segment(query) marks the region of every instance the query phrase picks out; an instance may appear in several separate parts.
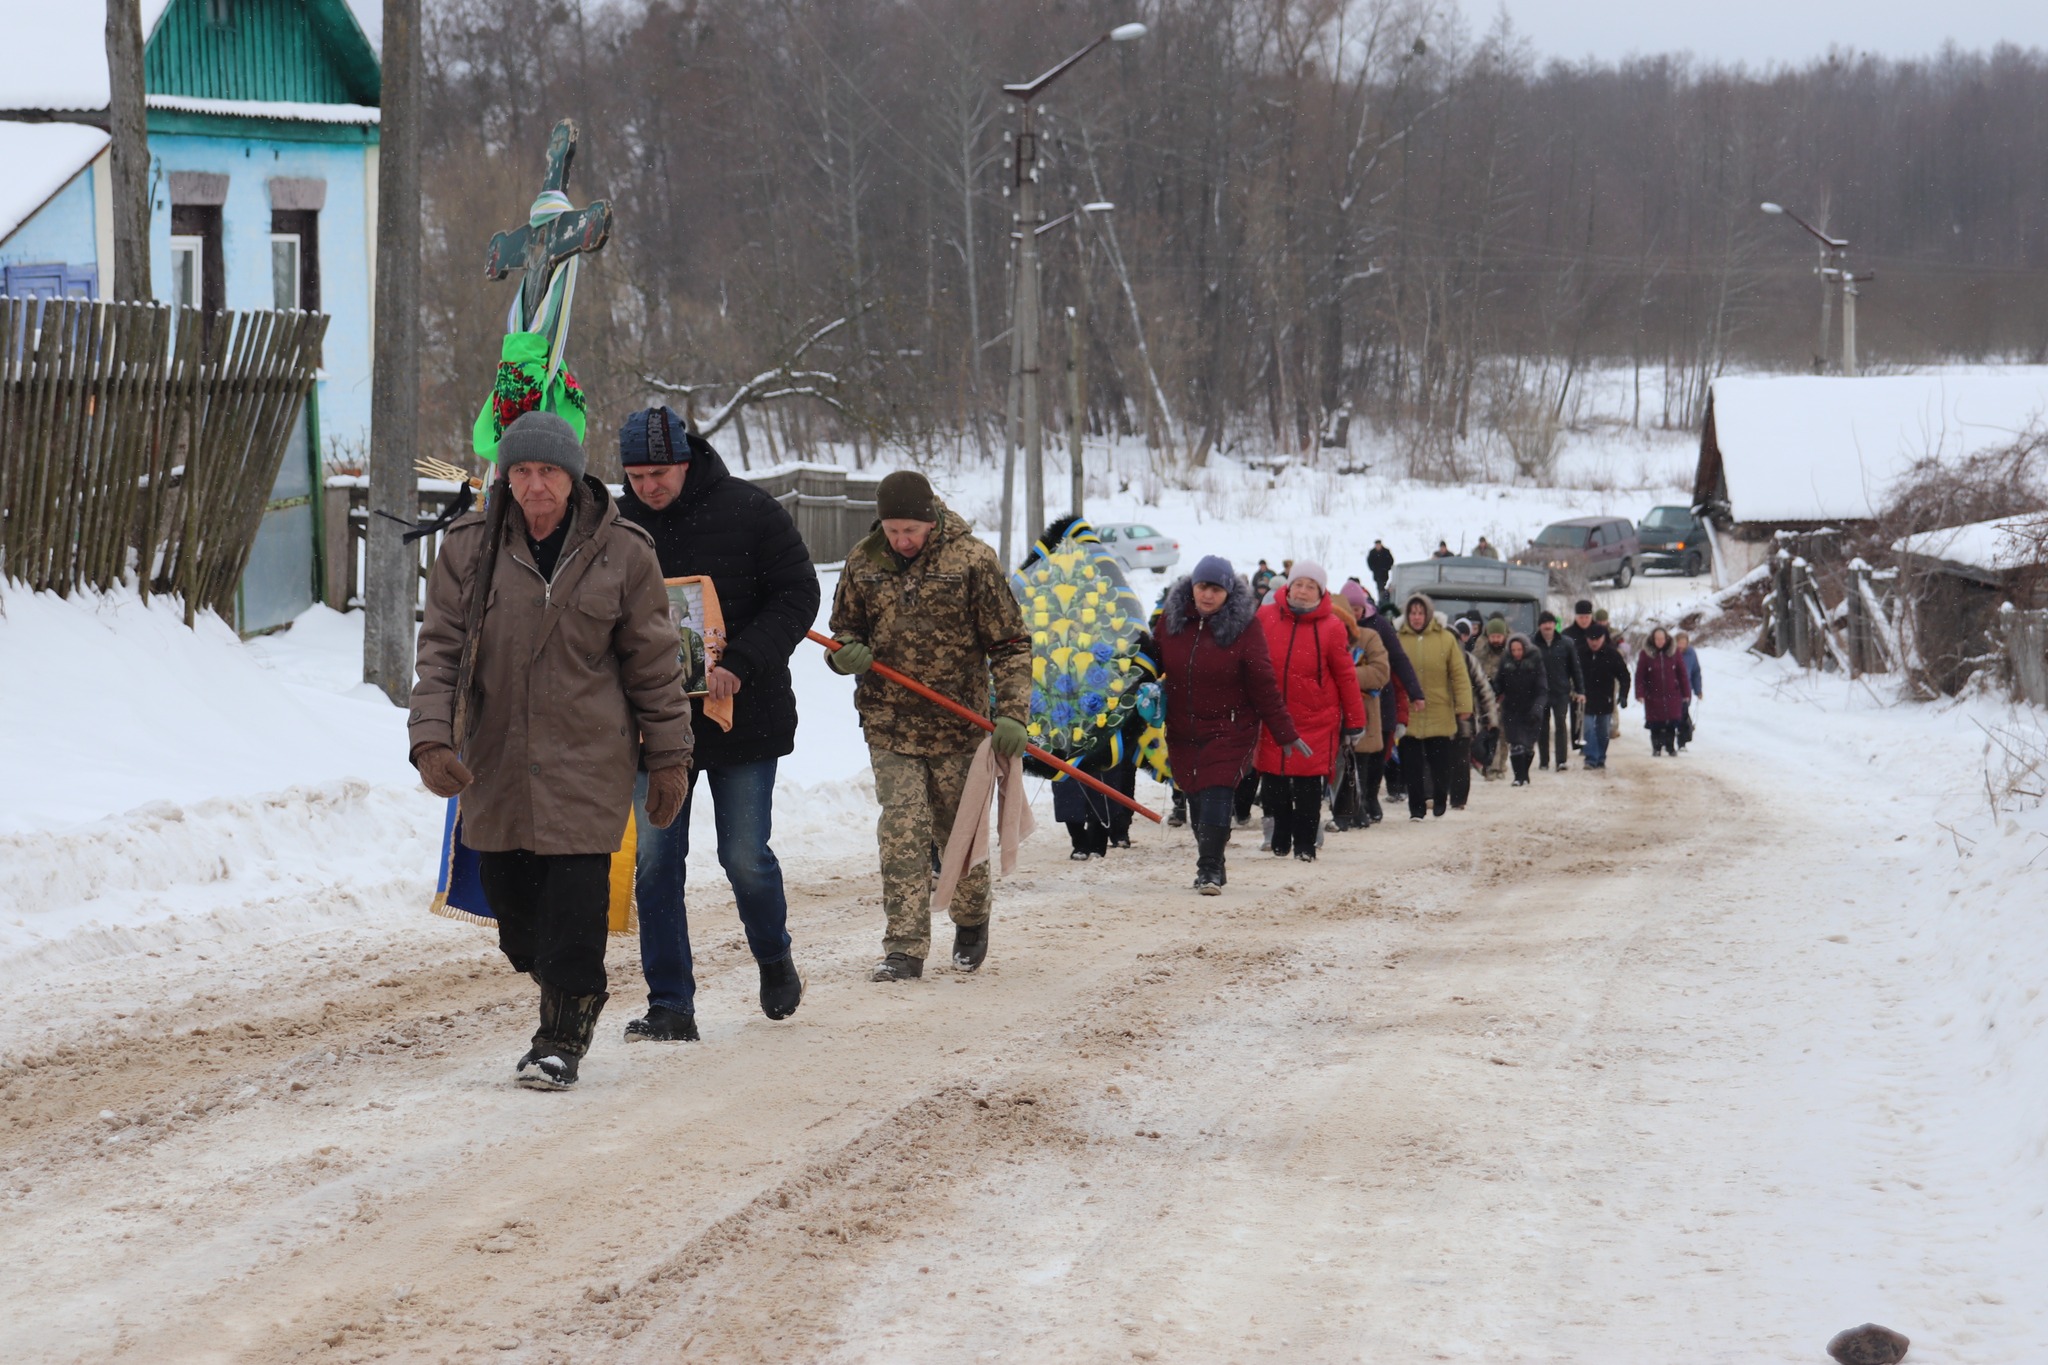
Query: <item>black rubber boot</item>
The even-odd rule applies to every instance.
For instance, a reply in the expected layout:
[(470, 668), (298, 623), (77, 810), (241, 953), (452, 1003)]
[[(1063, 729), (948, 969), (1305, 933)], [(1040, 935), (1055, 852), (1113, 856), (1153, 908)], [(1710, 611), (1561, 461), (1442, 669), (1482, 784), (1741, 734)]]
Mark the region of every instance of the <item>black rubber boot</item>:
[(803, 996), (804, 988), (803, 978), (794, 966), (793, 957), (786, 957), (775, 962), (759, 963), (760, 985), (759, 1000), (764, 1014), (771, 1020), (781, 1020), (795, 1014)]
[(515, 1081), (526, 1088), (564, 1090), (577, 1084), (579, 1060), (586, 1054), (600, 1013), (609, 997), (605, 992), (573, 998), (543, 984), (540, 1005), (540, 1027), (534, 1036), (531, 1048), (515, 1067)]
[(953, 964), (958, 971), (973, 972), (981, 966), (986, 956), (988, 947), (989, 927), (986, 922), (980, 925), (955, 925), (954, 940), (951, 955)]
[(700, 1036), (692, 1014), (651, 1005), (644, 1017), (630, 1021), (624, 1028), (625, 1042), (650, 1041), (700, 1041)]
[(1186, 794), (1176, 789), (1172, 794), (1172, 807), (1166, 823), (1169, 827), (1184, 827), (1188, 822), (1188, 804)]

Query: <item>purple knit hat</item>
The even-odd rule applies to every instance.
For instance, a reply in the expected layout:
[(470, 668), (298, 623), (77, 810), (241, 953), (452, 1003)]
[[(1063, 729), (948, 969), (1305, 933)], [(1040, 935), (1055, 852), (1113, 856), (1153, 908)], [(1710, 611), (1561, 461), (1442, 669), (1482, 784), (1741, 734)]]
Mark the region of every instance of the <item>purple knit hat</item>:
[(1371, 613), (1372, 607), (1370, 599), (1360, 584), (1347, 580), (1339, 590), (1339, 594), (1361, 620)]

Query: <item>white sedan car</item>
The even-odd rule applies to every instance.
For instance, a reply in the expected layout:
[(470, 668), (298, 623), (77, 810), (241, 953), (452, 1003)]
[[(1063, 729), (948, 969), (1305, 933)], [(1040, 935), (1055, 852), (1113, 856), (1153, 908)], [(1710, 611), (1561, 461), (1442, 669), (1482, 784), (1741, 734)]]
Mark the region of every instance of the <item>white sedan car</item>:
[(1098, 526), (1097, 531), (1103, 544), (1127, 571), (1144, 568), (1163, 575), (1179, 561), (1179, 543), (1163, 535), (1149, 525), (1133, 523)]

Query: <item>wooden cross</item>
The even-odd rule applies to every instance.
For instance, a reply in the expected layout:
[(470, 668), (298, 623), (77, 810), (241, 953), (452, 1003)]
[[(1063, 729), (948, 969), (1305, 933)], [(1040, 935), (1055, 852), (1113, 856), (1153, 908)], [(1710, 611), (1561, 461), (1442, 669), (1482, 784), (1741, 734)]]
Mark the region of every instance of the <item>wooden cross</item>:
[[(486, 269), (489, 280), (501, 280), (513, 269), (522, 269), (522, 326), (531, 327), (539, 323), (537, 314), (556, 269), (580, 253), (594, 253), (606, 244), (611, 226), (610, 202), (598, 199), (579, 210), (568, 210), (536, 229), (528, 223), (492, 237)], [(565, 118), (556, 124), (549, 142), (543, 191), (566, 191), (578, 137), (575, 122)]]

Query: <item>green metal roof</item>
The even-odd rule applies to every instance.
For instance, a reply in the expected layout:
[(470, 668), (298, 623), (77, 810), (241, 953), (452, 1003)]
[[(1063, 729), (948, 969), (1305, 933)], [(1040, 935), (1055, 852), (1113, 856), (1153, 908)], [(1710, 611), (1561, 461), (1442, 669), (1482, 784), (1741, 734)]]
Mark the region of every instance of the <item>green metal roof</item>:
[(381, 81), (378, 60), (345, 0), (173, 0), (148, 40), (145, 58), (146, 88), (151, 93), (246, 101), (379, 104)]

